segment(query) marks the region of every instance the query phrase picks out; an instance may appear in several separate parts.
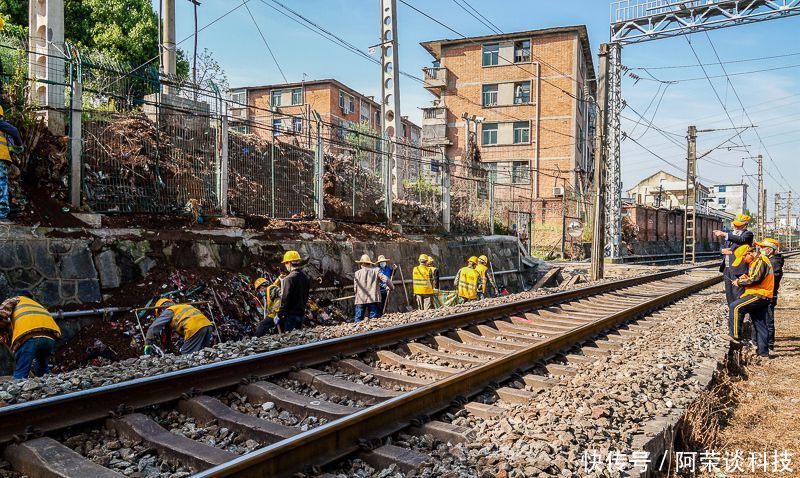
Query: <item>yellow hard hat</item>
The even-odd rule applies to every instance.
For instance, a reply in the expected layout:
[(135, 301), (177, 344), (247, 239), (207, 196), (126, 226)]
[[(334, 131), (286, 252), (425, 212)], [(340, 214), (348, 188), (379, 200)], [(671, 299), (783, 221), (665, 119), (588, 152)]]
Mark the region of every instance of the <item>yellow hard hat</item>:
[(733, 225), (739, 227), (747, 225), (751, 219), (751, 216), (745, 214), (739, 213), (736, 217), (732, 222)]
[(426, 261), (431, 264), (435, 262), (435, 260), (433, 256), (427, 255), (427, 259)]
[(284, 254), (283, 258), (282, 263), (293, 262), (301, 261), (302, 260), (300, 255), (298, 251), (293, 250), (289, 250)]
[(469, 264), (470, 262), (476, 264), (478, 263), (478, 258), (475, 256), (471, 256), (467, 261)]
[(425, 262), (428, 260), (428, 256), (427, 255), (423, 253), (422, 255), (421, 253), (418, 259), (418, 262)]
[(155, 307), (158, 308), (162, 308), (166, 304), (175, 302), (172, 299), (168, 298), (161, 298), (156, 302)]
[(488, 263), (488, 257), (486, 255), (482, 255), (478, 258), (480, 262), (487, 263)]
[(4, 116), (4, 110), (2, 106), (0, 104), (0, 117)]
[(257, 289), (264, 284), (268, 282), (269, 281), (265, 278), (259, 278), (254, 281), (254, 288)]
[(736, 248), (734, 251), (735, 261), (731, 264), (735, 267), (740, 265), (744, 258), (744, 256), (752, 250), (752, 247), (746, 244), (745, 244)]

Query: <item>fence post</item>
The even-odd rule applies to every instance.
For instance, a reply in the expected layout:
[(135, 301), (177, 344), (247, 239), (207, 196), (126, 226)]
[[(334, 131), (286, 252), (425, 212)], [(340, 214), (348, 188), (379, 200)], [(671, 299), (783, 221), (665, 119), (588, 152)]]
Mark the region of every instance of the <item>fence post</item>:
[(227, 113), (222, 116), (221, 127), (221, 146), (220, 169), (220, 204), (223, 216), (227, 216), (229, 212), (228, 203), (229, 175), (229, 134)]
[(451, 232), (451, 194), (450, 196), (451, 180), (448, 159), (442, 150), (442, 157), (441, 168), (443, 176), (442, 179), (442, 219), (444, 231), (448, 233)]
[(494, 214), (495, 216), (495, 201), (494, 194), (495, 188), (494, 183), (491, 179), (487, 179), (488, 184), (489, 206), (489, 235), (494, 235), (495, 225)]
[(70, 112), (71, 116), (70, 121), (70, 153), (71, 157), (70, 172), (70, 201), (71, 207), (76, 209), (81, 207), (81, 191), (83, 163), (82, 152), (82, 85), (77, 75), (72, 84), (72, 90)]
[(316, 218), (321, 221), (324, 217), (324, 178), (325, 170), (321, 120), (316, 111), (314, 113), (317, 119), (316, 138), (315, 171), (316, 170), (315, 200)]

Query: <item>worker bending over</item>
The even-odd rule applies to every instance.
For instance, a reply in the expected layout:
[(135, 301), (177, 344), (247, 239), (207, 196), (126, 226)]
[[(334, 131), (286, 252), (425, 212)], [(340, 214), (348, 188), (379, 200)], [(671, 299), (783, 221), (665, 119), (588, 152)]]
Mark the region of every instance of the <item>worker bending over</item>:
[(307, 309), (311, 282), (309, 277), (301, 270), (303, 263), (301, 256), (296, 250), (290, 250), (284, 254), (282, 262), (288, 273), (286, 277), (281, 280), (281, 290), (280, 305), (278, 311), (278, 325), (286, 332), (302, 328)]
[(774, 350), (775, 338), (775, 316), (774, 312), (777, 304), (778, 293), (783, 274), (784, 256), (779, 252), (780, 244), (776, 239), (770, 238), (766, 238), (763, 242), (758, 243), (764, 256), (768, 257), (772, 266), (774, 278), (774, 283), (773, 296), (770, 302), (767, 319), (768, 337), (768, 346), (769, 350)]
[(482, 285), (481, 277), (476, 268), (478, 261), (478, 257), (472, 256), (467, 260), (467, 266), (461, 268), (456, 275), (454, 283), (458, 293), (461, 302), (468, 302), (478, 299), (478, 291)]
[(368, 254), (364, 254), (357, 262), (360, 266), (359, 270), (355, 272), (354, 277), (355, 299), (355, 314), (354, 321), (359, 322), (363, 319), (366, 311), (368, 318), (378, 318), (381, 302), (381, 286), (384, 285), (390, 289), (395, 288), (388, 277), (375, 267)]
[(768, 340), (767, 317), (774, 290), (774, 275), (770, 259), (749, 245), (741, 245), (734, 252), (735, 258), (732, 264), (735, 268), (742, 263), (749, 264), (748, 272), (733, 281), (733, 286), (745, 288), (741, 297), (730, 304), (729, 319), (729, 326), (730, 338), (738, 342), (741, 338), (741, 331), (744, 315), (749, 313), (753, 324), (756, 330), (757, 346), (757, 355), (768, 358)]
[(178, 304), (170, 299), (162, 298), (155, 305), (158, 316), (146, 331), (144, 355), (151, 355), (161, 336), (162, 332), (166, 327), (182, 336), (183, 342), (180, 348), (180, 354), (189, 354), (210, 346), (213, 334), (213, 324), (203, 313), (193, 306), (186, 304)]
[(281, 285), (281, 278), (286, 275), (282, 272), (280, 277), (271, 283), (265, 278), (259, 278), (254, 281), (256, 307), (259, 322), (256, 327), (255, 336), (261, 337), (276, 330), (277, 326), (277, 316), (280, 303)]
[(421, 254), (418, 259), (418, 265), (412, 269), (412, 273), (413, 293), (414, 293), (417, 305), (420, 310), (428, 310), (433, 308), (433, 301), (435, 290), (431, 270), (428, 266), (428, 256), (425, 254)]
[(488, 296), (486, 294), (488, 284), (491, 280), (489, 272), (489, 261), (487, 255), (481, 255), (478, 259), (478, 263), (476, 267), (476, 271), (480, 274), (482, 283), (481, 288), (479, 291), (479, 297), (482, 299)]
[(6, 331), (11, 330), (11, 350), (15, 357), (14, 379), (27, 379), (32, 368), (36, 377), (41, 377), (49, 372), (49, 359), (53, 352), (56, 341), (61, 335), (60, 329), (50, 313), (42, 305), (35, 301), (29, 291), (17, 291), (14, 296), (4, 301), (0, 306), (0, 326)]

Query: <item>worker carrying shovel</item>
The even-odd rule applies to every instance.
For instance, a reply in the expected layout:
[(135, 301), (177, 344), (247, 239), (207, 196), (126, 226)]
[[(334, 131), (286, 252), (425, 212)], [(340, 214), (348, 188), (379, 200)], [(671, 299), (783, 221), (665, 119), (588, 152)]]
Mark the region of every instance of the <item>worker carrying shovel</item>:
[(185, 304), (177, 304), (169, 299), (164, 298), (157, 301), (155, 305), (157, 317), (147, 330), (145, 340), (144, 355), (151, 355), (157, 346), (158, 339), (166, 326), (182, 336), (184, 341), (180, 349), (180, 354), (189, 354), (210, 346), (213, 338), (213, 323), (200, 311), (191, 305)]

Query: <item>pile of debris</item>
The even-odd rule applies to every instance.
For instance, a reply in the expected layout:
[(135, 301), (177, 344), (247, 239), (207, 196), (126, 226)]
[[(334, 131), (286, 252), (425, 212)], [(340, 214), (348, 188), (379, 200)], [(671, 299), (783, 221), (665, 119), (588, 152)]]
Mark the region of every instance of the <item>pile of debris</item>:
[[(158, 275), (146, 283), (120, 292), (106, 302), (115, 306), (131, 306), (132, 312), (110, 318), (98, 318), (58, 349), (54, 362), (56, 371), (62, 372), (90, 365), (100, 365), (140, 356), (144, 346), (144, 333), (155, 318), (153, 310), (135, 312), (135, 308), (152, 306), (160, 297), (169, 297), (180, 303), (192, 303), (215, 323), (215, 337), (222, 342), (236, 341), (254, 335), (256, 326), (261, 319), (256, 310), (256, 299), (253, 293), (252, 278), (246, 274), (203, 268)], [(332, 325), (346, 321), (347, 317), (328, 300), (317, 300), (318, 308), (308, 320), (315, 325)], [(175, 335), (163, 342), (167, 352), (176, 352), (175, 344), (179, 342), (179, 337)], [(277, 277), (274, 271), (257, 270), (258, 274), (272, 281)]]
[(417, 226), (441, 226), (441, 210), (431, 205), (405, 199), (395, 199), (392, 203), (392, 215), (393, 221), (404, 225)]

